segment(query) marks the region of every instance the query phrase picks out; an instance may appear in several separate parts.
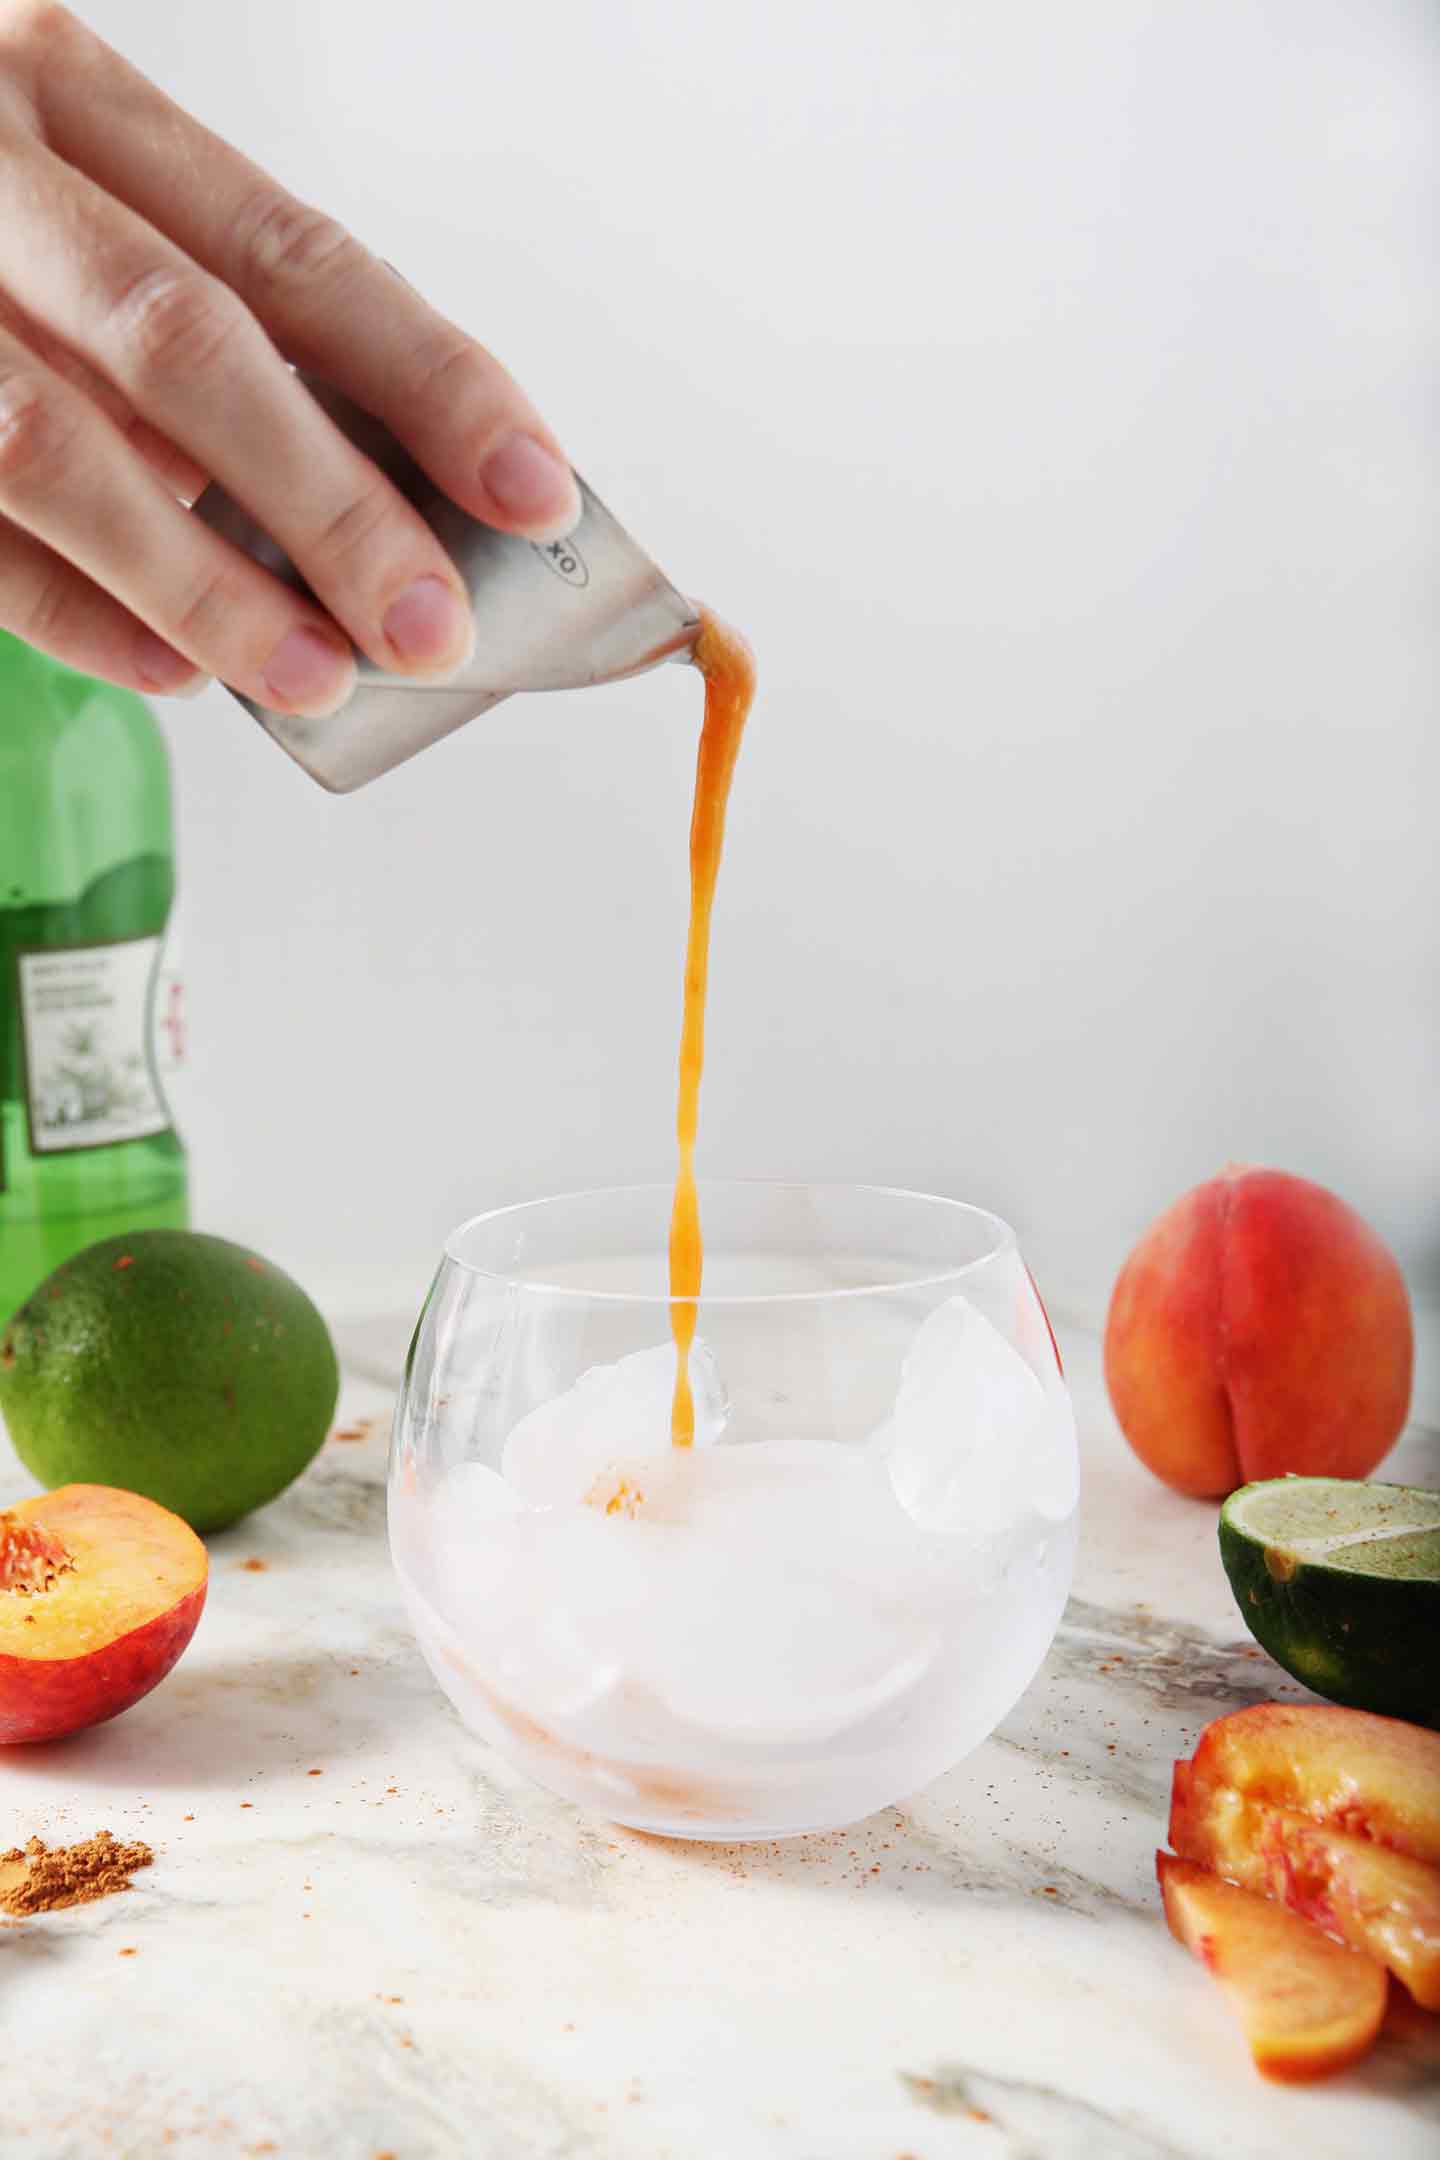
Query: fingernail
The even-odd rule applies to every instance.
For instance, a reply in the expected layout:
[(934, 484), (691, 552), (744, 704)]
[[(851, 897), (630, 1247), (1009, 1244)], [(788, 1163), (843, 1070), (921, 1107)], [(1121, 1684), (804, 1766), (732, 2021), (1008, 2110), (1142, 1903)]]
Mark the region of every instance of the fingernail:
[(196, 675), (193, 680), (168, 693), (171, 698), (184, 701), (192, 700), (200, 696), (211, 687), (213, 678), (203, 672)]
[(428, 574), (409, 585), (389, 607), (383, 619), (384, 634), (401, 661), (431, 665), (449, 660), (457, 664), (467, 650), (473, 632), (468, 610), (451, 586), (438, 576)]
[(273, 699), (284, 706), (302, 708), (318, 718), (334, 711), (344, 702), (353, 682), (354, 662), (349, 651), (311, 626), (299, 626), (289, 632), (272, 654), (264, 670), (264, 686)]
[(187, 696), (198, 695), (207, 685), (209, 678), (190, 660), (148, 629), (143, 629), (136, 636), (134, 651), (136, 668), (147, 688), (157, 694)]
[(492, 451), (481, 467), (481, 480), (498, 508), (526, 530), (527, 535), (540, 541), (567, 537), (581, 520), (583, 506), (573, 474), (564, 462), (533, 437), (516, 432)]

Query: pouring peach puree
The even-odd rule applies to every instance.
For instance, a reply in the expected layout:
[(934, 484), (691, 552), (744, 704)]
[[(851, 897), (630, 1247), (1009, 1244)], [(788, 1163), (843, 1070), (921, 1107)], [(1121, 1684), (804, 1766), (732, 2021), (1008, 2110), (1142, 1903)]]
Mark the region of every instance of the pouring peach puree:
[(678, 1165), (669, 1242), (669, 1283), (677, 1368), (671, 1420), (672, 1442), (684, 1448), (694, 1444), (694, 1408), (688, 1358), (695, 1334), (703, 1267), (703, 1247), (694, 1168), (700, 1088), (703, 1069), (711, 923), (731, 782), (755, 687), (755, 661), (744, 639), (704, 609), (692, 659), (705, 680), (705, 711), (698, 754), (690, 839), (691, 900), (685, 969), (677, 1116)]

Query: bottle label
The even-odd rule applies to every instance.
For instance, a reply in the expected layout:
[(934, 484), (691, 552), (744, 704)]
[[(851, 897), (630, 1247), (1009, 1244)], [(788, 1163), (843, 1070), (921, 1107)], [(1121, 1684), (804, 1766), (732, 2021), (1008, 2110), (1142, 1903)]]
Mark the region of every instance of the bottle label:
[(185, 997), (178, 909), (172, 908), (157, 958), (151, 1014), (151, 1056), (163, 1096), (171, 1098), (171, 1084), (185, 1072), (188, 1049), (188, 1021)]
[(149, 1137), (169, 1129), (171, 1121), (155, 1062), (153, 1000), (163, 940), (151, 937), (73, 947), (23, 950), (16, 956), (30, 1149), (40, 1156)]

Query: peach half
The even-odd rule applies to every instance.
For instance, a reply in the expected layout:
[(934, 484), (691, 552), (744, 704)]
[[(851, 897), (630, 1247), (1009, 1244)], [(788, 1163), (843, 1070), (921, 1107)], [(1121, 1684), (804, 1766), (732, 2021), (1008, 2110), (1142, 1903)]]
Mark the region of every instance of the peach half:
[(173, 1667), (194, 1634), (207, 1595), (208, 1559), (202, 1540), (178, 1517), (142, 1496), (100, 1485), (71, 1484), (0, 1511), (0, 1745), (57, 1739), (117, 1715), (148, 1694)]

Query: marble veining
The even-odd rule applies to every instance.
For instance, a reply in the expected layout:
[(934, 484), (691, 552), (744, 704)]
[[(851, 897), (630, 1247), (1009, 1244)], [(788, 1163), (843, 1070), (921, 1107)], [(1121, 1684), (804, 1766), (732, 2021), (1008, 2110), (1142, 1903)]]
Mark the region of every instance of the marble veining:
[[(80, 1838), (101, 1827), (150, 1840), (158, 1858), (125, 1897), (0, 1928), (0, 2036), (10, 2068), (0, 2153), (44, 2160), (248, 2153), (336, 2160), (1132, 2160), (1420, 2159), (1440, 2149), (1440, 2025), (1399, 2004), (1372, 2059), (1327, 2087), (1295, 2092), (1260, 2082), (1212, 1985), (1165, 1933), (1153, 1881), (1173, 1759), (1219, 1709), (1301, 1693), (1244, 1636), (1214, 1553), (1214, 1511), (1167, 1494), (1129, 1458), (1106, 1411), (1093, 1338), (1064, 1338), (1082, 1431), (1086, 1491), (1076, 1589), (1047, 1667), (997, 1735), (930, 1789), (843, 1834), (763, 1847), (666, 1843), (581, 1819), (468, 1736), (429, 1677), (412, 1642), (385, 1554), (383, 1474), (398, 1325), (347, 1328), (343, 1421), (308, 1474), (283, 1500), (213, 1542), (211, 1598), (196, 1643), (168, 1683), (124, 1718), (65, 1744), (8, 1751), (0, 1765), (5, 1841)], [(1385, 1467), (1394, 1478), (1440, 1484), (1436, 1436), (1414, 1430)], [(0, 1471), (0, 1501), (31, 1488), (13, 1462)]]

